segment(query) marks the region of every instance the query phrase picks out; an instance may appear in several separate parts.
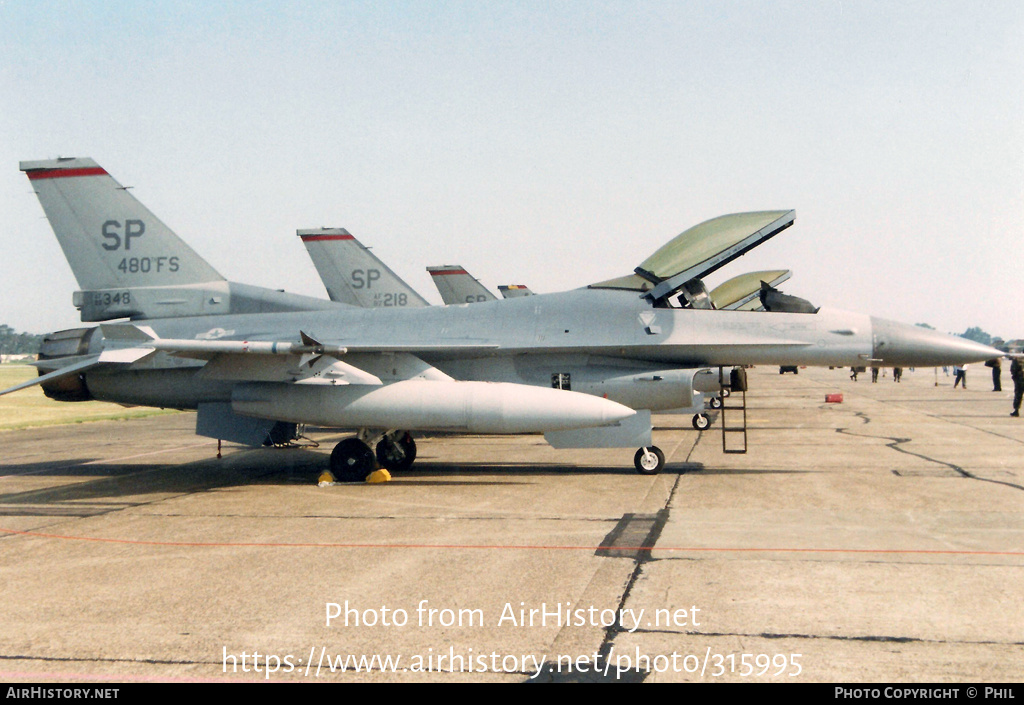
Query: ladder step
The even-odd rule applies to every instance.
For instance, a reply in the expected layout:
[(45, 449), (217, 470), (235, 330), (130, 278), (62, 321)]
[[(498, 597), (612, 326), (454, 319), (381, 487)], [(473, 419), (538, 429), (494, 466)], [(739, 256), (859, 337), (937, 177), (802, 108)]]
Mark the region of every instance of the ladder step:
[[(719, 368), (719, 381), (722, 404), (720, 408), (719, 422), (722, 433), (722, 448), (724, 454), (747, 454), (747, 430), (746, 395), (745, 391), (735, 391), (727, 381), (722, 368)], [(734, 436), (733, 442), (736, 447), (728, 448), (727, 433)], [(741, 422), (741, 426), (727, 425), (727, 419), (734, 424)], [(734, 434), (742, 434), (742, 439), (736, 439)], [(725, 395), (726, 389), (730, 392), (729, 397)], [(725, 402), (729, 400), (731, 404)]]

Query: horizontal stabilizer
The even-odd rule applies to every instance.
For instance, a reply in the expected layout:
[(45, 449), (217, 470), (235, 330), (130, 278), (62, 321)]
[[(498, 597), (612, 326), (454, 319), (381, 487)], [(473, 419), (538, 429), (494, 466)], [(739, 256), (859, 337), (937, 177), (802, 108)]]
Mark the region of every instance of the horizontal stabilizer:
[(58, 369), (30, 380), (0, 391), (0, 396), (33, 386), (56, 380), (94, 367), (100, 364), (100, 355), (91, 355), (73, 364)]

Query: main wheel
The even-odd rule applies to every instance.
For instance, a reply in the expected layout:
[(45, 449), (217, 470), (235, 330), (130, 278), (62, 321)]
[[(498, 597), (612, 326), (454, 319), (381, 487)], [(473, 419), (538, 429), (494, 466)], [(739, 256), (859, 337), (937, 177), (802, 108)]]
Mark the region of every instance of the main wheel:
[(363, 482), (376, 468), (376, 459), (372, 450), (362, 441), (355, 437), (345, 439), (337, 444), (331, 454), (330, 469), (339, 482)]
[(705, 430), (711, 425), (711, 421), (708, 415), (704, 414), (696, 414), (693, 416), (692, 423), (693, 427), (697, 430)]
[(634, 457), (634, 463), (637, 471), (642, 474), (649, 475), (656, 474), (661, 471), (665, 464), (665, 457), (661, 449), (655, 446), (639, 448)]
[(717, 409), (722, 408), (723, 402), (721, 397), (711, 397), (709, 400), (709, 406), (713, 409)]
[(416, 443), (408, 431), (394, 435), (387, 435), (376, 445), (376, 457), (380, 465), (390, 471), (405, 471), (411, 467), (416, 457)]

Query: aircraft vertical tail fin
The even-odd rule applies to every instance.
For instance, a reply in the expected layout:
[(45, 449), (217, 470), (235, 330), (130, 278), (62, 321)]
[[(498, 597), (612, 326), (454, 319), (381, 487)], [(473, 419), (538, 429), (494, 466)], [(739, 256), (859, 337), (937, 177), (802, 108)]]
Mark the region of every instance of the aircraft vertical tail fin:
[(80, 286), (73, 299), (85, 322), (127, 318), (138, 319), (234, 313), (318, 310), (337, 306), (331, 302), (225, 280), (218, 272), (91, 158), (21, 162), (20, 167), (27, 174)]
[(369, 308), (378, 307), (421, 307), (430, 305), (418, 293), (344, 228), (322, 228), (297, 231), (325, 286), (332, 301)]
[(225, 281), (221, 275), (92, 159), (80, 158), (21, 162), (20, 168), (28, 177), (81, 288), (86, 291), (175, 286)]
[(516, 298), (535, 295), (526, 285), (499, 285), (498, 289), (504, 299)]
[(493, 301), (497, 298), (460, 265), (442, 265), (426, 267), (446, 306), (447, 305)]

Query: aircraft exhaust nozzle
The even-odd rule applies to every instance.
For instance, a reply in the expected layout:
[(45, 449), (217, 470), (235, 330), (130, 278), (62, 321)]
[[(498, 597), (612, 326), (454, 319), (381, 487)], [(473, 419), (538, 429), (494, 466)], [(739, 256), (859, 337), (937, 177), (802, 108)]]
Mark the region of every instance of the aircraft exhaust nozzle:
[(476, 433), (525, 433), (575, 429), (610, 425), (635, 415), (635, 410), (610, 400), (577, 392), (518, 384), (469, 381), (442, 381), (406, 380), (388, 385), (360, 385), (245, 383), (235, 386), (232, 395), (232, 410), (239, 414), (277, 420), (347, 428), (382, 428), (412, 430), (458, 431)]
[(873, 340), (872, 362), (877, 365), (907, 367), (933, 367), (980, 362), (1003, 356), (1002, 352), (990, 346), (922, 327), (871, 317)]

